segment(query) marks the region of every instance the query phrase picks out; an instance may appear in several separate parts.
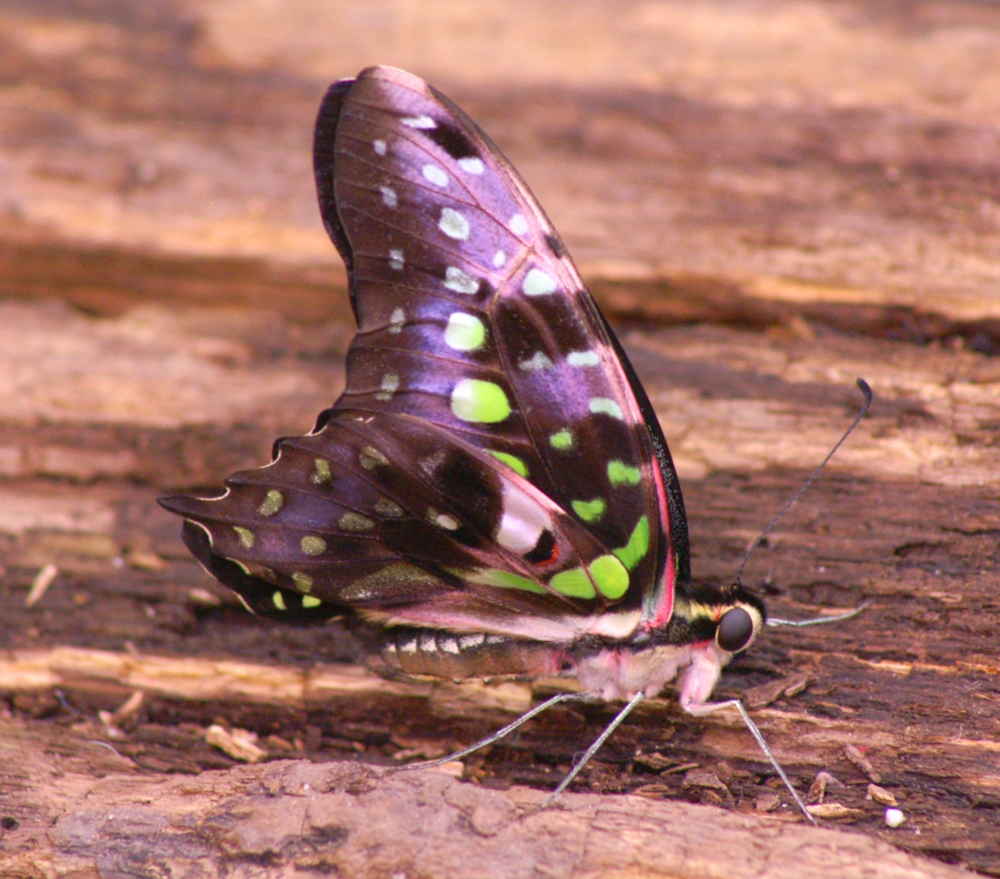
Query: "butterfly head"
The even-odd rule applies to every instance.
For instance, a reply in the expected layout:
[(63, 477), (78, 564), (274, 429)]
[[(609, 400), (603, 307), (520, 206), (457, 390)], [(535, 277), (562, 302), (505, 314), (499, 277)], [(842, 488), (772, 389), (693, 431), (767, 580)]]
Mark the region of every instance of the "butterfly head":
[(766, 609), (760, 598), (741, 584), (734, 583), (725, 587), (706, 585), (690, 585), (677, 595), (674, 613), (670, 625), (672, 639), (680, 637), (687, 643), (712, 642), (722, 652), (729, 655), (743, 651), (751, 645), (764, 626), (766, 618)]

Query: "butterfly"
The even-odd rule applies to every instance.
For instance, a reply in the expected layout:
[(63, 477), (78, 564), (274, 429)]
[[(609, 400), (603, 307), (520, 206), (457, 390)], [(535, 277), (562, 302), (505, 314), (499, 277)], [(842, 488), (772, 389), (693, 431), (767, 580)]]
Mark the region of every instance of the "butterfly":
[(514, 168), (481, 129), (446, 97), (413, 75), (389, 67), (372, 67), (329, 88), (315, 128), (314, 167), (323, 224), (346, 264), (357, 333), (347, 355), (347, 387), (306, 436), (277, 439), (269, 465), (229, 476), (220, 498), (161, 498), (163, 507), (183, 517), (183, 540), (202, 565), (256, 613), (298, 621), (343, 617), (364, 638), (375, 660), (389, 673), (449, 678), (562, 676), (576, 678), (587, 695), (634, 703), (676, 681), (682, 707), (702, 714), (723, 667), (758, 636), (767, 616), (761, 598), (738, 583), (722, 587), (692, 583), (684, 505), (676, 471), (655, 412), (618, 340), (587, 290), (556, 231)]

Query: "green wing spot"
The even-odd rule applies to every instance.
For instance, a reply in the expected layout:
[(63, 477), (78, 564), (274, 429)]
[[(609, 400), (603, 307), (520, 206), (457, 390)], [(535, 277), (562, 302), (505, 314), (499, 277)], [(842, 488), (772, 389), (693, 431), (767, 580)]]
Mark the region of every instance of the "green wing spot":
[(629, 571), (633, 570), (645, 556), (649, 548), (649, 521), (647, 516), (643, 515), (639, 520), (626, 546), (613, 551), (615, 556), (622, 562)]
[(283, 611), (287, 610), (283, 594), (279, 591), (275, 591), (272, 596), (272, 600), (275, 607), (279, 610)]
[(306, 609), (313, 608), (320, 606), (322, 603), (320, 599), (309, 595), (303, 595), (301, 601), (302, 607)]
[(486, 330), (482, 321), (476, 316), (462, 312), (454, 312), (449, 316), (444, 335), (445, 343), (455, 351), (473, 351), (479, 349), (484, 343), (486, 335)]
[(457, 418), (467, 422), (492, 424), (504, 421), (511, 413), (510, 403), (503, 389), (498, 385), (492, 382), (474, 379), (462, 379), (456, 385), (451, 396), (451, 410)]
[(571, 502), (572, 509), (581, 520), (590, 523), (599, 521), (607, 508), (604, 500), (600, 498), (596, 498), (590, 501), (585, 501), (575, 500)]
[(255, 537), (252, 531), (244, 527), (238, 526), (233, 526), (233, 530), (237, 535), (242, 546), (247, 549), (251, 549), (253, 546), (255, 541)]
[(638, 485), (641, 479), (641, 472), (639, 468), (628, 465), (619, 460), (611, 460), (607, 466), (607, 471), (609, 480), (613, 486), (630, 485)]
[(283, 507), (284, 501), (282, 493), (276, 489), (271, 489), (266, 494), (264, 499), (258, 508), (258, 513), (264, 517), (268, 517), (274, 515)]
[(297, 588), (302, 592), (308, 593), (312, 589), (314, 582), (312, 577), (304, 573), (299, 572), (295, 572), (290, 576)]
[(393, 597), (404, 593), (410, 596), (420, 591), (430, 592), (441, 587), (441, 581), (433, 575), (414, 565), (404, 562), (394, 562), (381, 569), (356, 580), (340, 592), (339, 596), (344, 602), (377, 600), (386, 596)]
[(315, 471), (312, 476), (312, 481), (317, 484), (329, 483), (332, 479), (332, 473), (329, 461), (318, 457), (315, 461)]
[(470, 573), (460, 573), (459, 575), (472, 582), (495, 587), (517, 589), (546, 595), (547, 591), (543, 585), (523, 576), (502, 570), (486, 568)]
[(596, 597), (596, 592), (593, 584), (582, 566), (557, 573), (549, 580), (549, 586), (555, 591), (566, 596), (585, 599), (591, 599)]
[(375, 527), (375, 522), (367, 517), (358, 513), (349, 511), (344, 513), (338, 520), (338, 527), (343, 530), (356, 533), (362, 533), (372, 531)]
[(364, 446), (359, 455), (359, 462), (364, 469), (370, 471), (381, 465), (385, 466), (389, 464), (389, 460), (377, 449), (371, 446)]
[(327, 545), (326, 541), (321, 537), (313, 535), (307, 535), (302, 538), (300, 542), (301, 549), (304, 554), (311, 556), (318, 556), (322, 554), (326, 551)]
[(382, 497), (375, 502), (374, 509), (377, 514), (389, 518), (397, 518), (403, 516), (403, 511), (401, 507), (390, 499)]
[(629, 574), (622, 562), (615, 555), (605, 555), (599, 557), (589, 565), (588, 570), (597, 588), (604, 597), (611, 599), (621, 598), (627, 591), (629, 586)]
[(528, 468), (525, 462), (520, 458), (514, 455), (508, 453), (497, 451), (489, 451), (492, 455), (523, 477), (528, 478)]
[(561, 451), (565, 451), (572, 448), (574, 441), (573, 434), (567, 428), (550, 435), (549, 439), (550, 445), (555, 449)]

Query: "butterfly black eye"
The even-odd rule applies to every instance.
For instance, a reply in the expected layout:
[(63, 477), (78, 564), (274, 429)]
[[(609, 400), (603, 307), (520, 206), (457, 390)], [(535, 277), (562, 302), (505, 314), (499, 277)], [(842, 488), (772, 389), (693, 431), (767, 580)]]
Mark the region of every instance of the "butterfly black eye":
[(753, 634), (753, 622), (751, 616), (745, 609), (738, 607), (729, 610), (722, 616), (717, 629), (716, 638), (718, 645), (724, 650), (732, 653), (745, 647)]

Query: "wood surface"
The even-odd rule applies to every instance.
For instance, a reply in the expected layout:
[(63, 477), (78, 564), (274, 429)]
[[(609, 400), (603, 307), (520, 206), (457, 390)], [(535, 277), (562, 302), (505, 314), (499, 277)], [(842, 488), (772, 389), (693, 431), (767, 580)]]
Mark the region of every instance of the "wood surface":
[[(670, 2), (231, 2), (45, 2), (0, 4), (0, 692), (0, 875), (17, 877), (219, 875), (593, 876), (958, 876), (964, 868), (1000, 875), (1000, 602), (997, 598), (1000, 389), (1000, 11), (986, 3)], [(808, 827), (735, 717), (685, 718), (671, 696), (642, 705), (608, 743), (559, 809), (537, 812), (540, 801), (612, 716), (616, 706), (562, 706), (450, 772), (384, 773), (382, 767), (442, 754), (482, 737), (552, 690), (551, 682), (476, 684), (386, 682), (365, 672), (354, 641), (336, 626), (296, 629), (252, 619), (186, 553), (158, 494), (214, 488), (229, 471), (266, 462), (274, 436), (306, 432), (343, 386), (343, 355), (353, 335), (342, 270), (318, 220), (310, 171), (312, 121), (326, 85), (371, 63), (397, 64), (429, 78), (484, 125), (533, 187), (614, 323), (658, 411), (684, 485), (696, 578), (730, 580), (749, 544), (841, 434), (860, 401), (853, 378), (864, 375), (877, 394), (872, 413), (757, 553), (744, 575), (778, 617), (803, 618), (872, 601), (860, 616), (835, 626), (772, 630), (726, 673), (717, 694), (743, 697), (796, 786), (816, 799), (826, 772), (824, 827)], [(907, 818), (896, 830), (884, 823), (888, 794)]]

